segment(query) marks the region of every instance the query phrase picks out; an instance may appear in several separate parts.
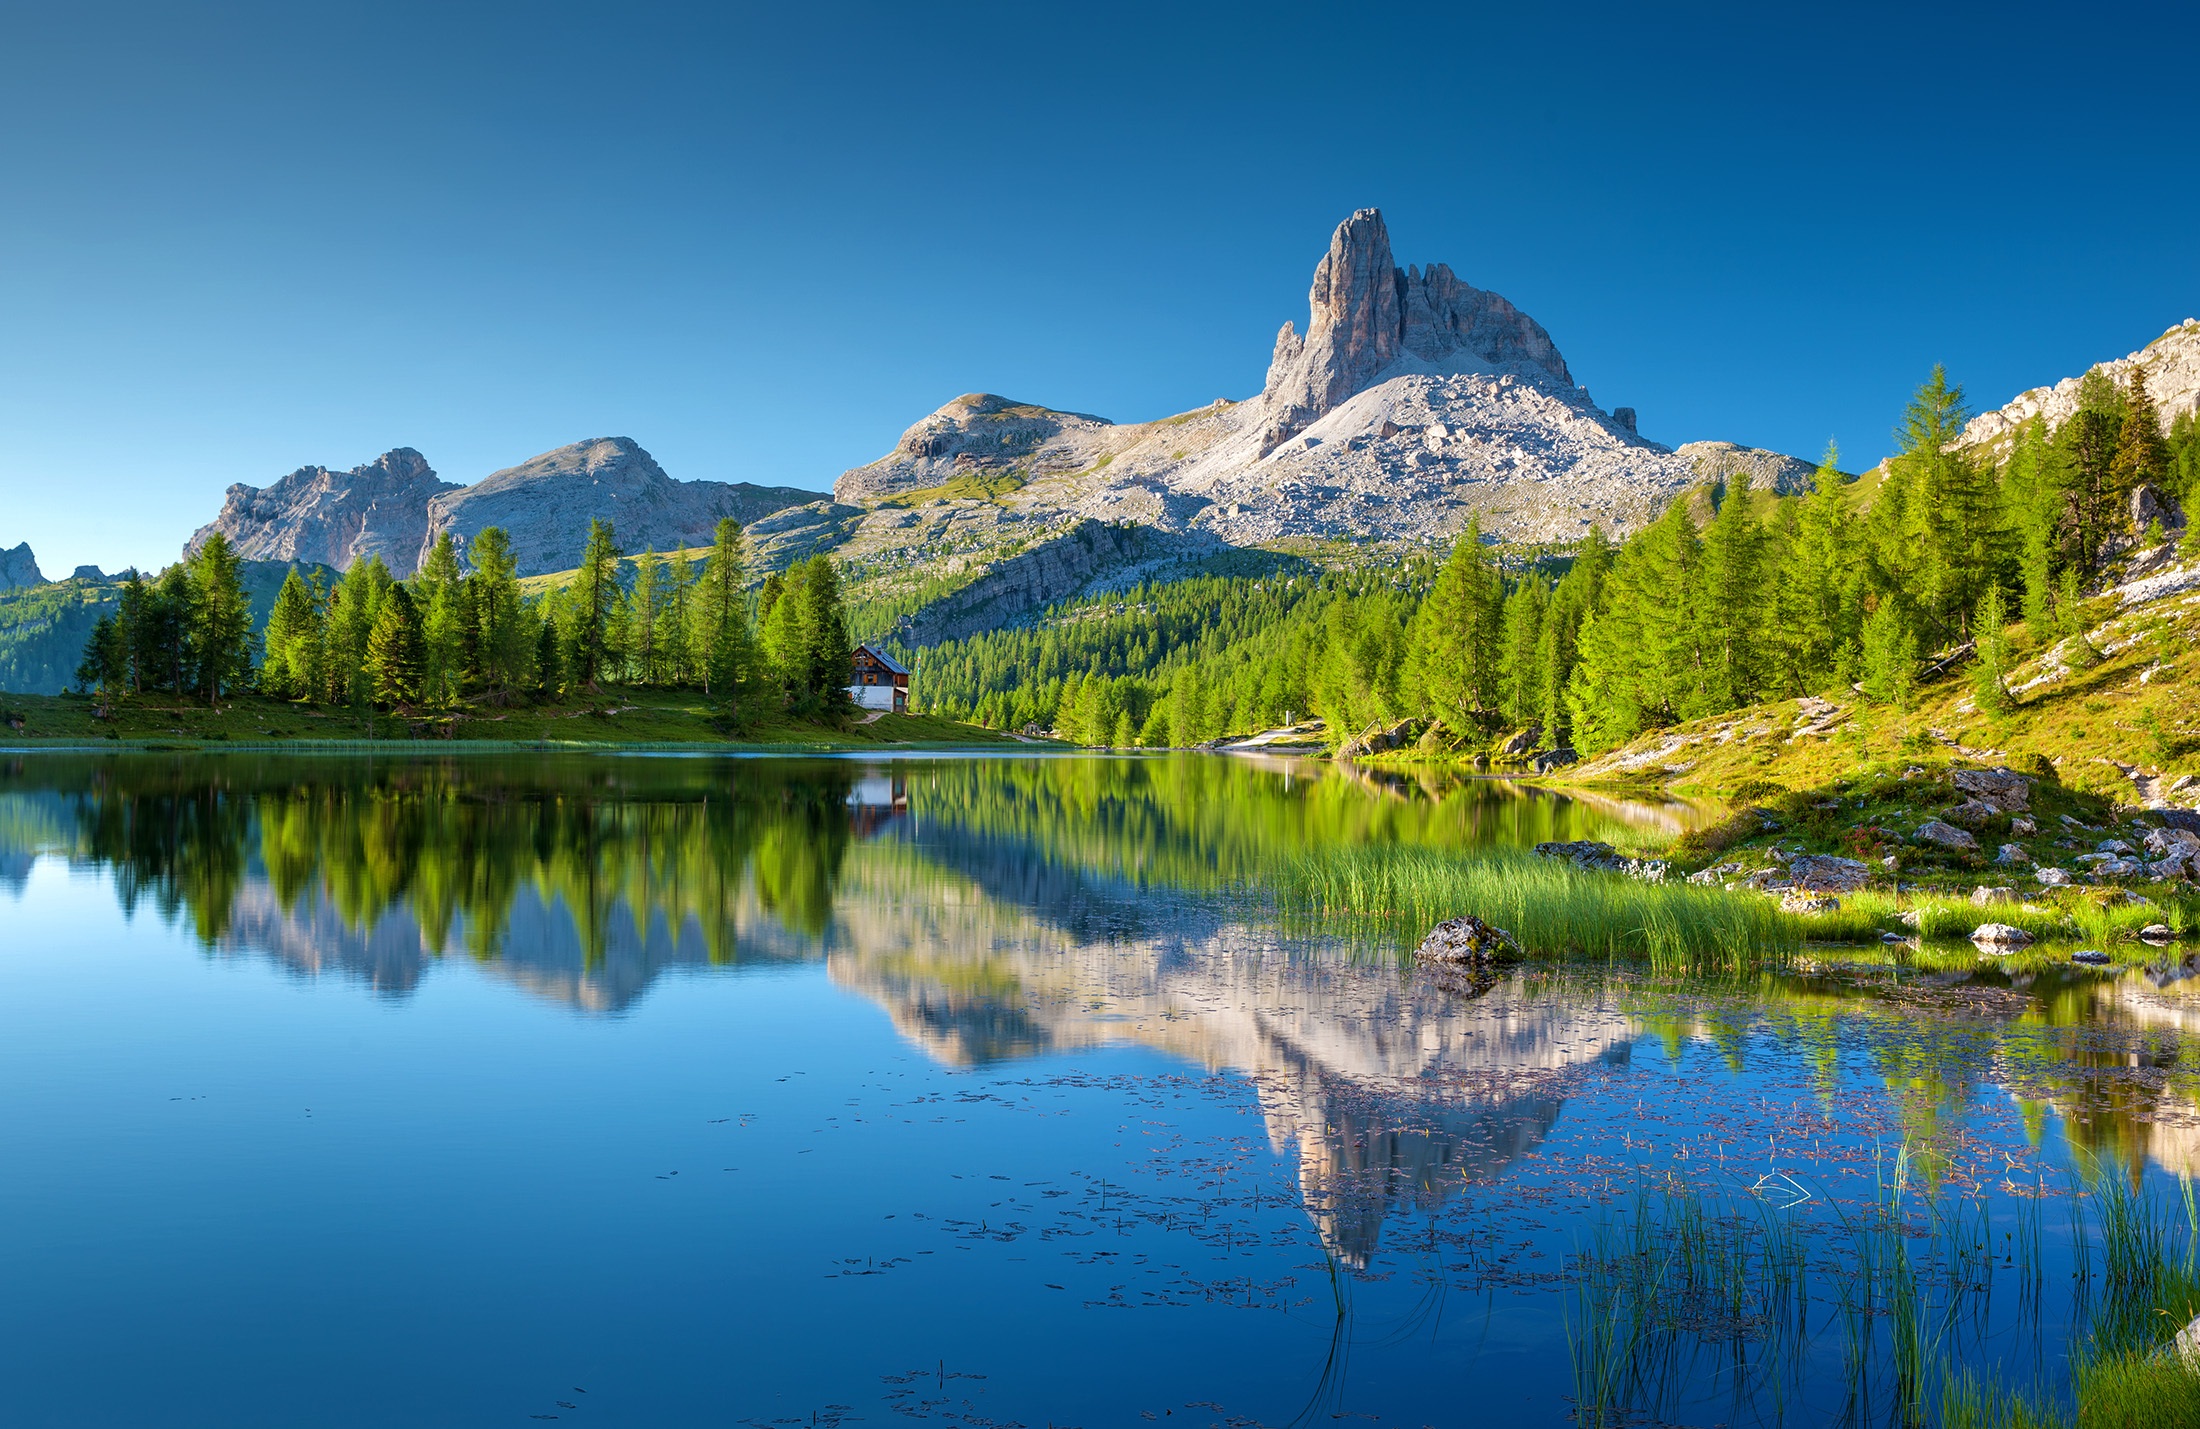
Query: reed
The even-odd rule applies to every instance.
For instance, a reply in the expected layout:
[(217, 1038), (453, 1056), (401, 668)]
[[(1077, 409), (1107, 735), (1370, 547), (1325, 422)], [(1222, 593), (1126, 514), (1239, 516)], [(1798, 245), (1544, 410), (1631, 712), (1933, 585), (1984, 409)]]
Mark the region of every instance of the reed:
[(1440, 921), (1468, 913), (1510, 931), (1529, 952), (1645, 960), (1661, 971), (1740, 973), (1789, 956), (1802, 947), (1807, 921), (1782, 913), (1772, 900), (1679, 883), (1653, 883), (1614, 874), (1579, 870), (1561, 862), (1519, 852), (1495, 850), (1467, 857), (1413, 847), (1358, 846), (1298, 857), (1285, 868), (1279, 894), (1288, 911), (1327, 918), (1342, 915), (1389, 924), (1412, 940)]

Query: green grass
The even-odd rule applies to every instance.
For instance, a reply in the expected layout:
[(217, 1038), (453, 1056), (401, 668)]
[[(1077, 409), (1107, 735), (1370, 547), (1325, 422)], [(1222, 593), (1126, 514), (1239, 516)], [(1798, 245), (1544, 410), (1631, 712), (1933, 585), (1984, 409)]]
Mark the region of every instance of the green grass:
[(1285, 869), (1280, 894), (1287, 909), (1315, 916), (1344, 915), (1388, 924), (1415, 940), (1438, 922), (1467, 913), (1510, 931), (1531, 954), (1572, 954), (1646, 960), (1663, 972), (1742, 972), (1797, 953), (1810, 929), (1809, 921), (1783, 913), (1772, 900), (1684, 884), (1648, 882), (1610, 873), (1582, 871), (1560, 861), (1507, 849), (1461, 855), (1411, 847), (1359, 846), (1299, 857)]
[(911, 744), (1008, 746), (1015, 742), (991, 730), (938, 716), (884, 714), (874, 722), (816, 723), (783, 718), (760, 719), (731, 732), (720, 727), (713, 707), (699, 692), (613, 688), (586, 705), (481, 706), (407, 716), (322, 709), (247, 694), (224, 700), (218, 708), (169, 696), (146, 696), (121, 700), (109, 721), (94, 718), (94, 701), (83, 697), (0, 695), (0, 743), (12, 746), (190, 747), (416, 741), (444, 749), (456, 745), (488, 747), (687, 745), (865, 748)]

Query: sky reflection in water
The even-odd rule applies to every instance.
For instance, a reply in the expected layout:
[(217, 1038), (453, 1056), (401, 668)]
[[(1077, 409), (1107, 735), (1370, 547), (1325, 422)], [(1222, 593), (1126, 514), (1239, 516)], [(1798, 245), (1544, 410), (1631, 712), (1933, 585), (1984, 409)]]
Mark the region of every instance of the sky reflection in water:
[[(1898, 1146), (1914, 1149), (1921, 1195), (2008, 1194), (2068, 1185), (2069, 1138), (2121, 1173), (2166, 1179), (2200, 1155), (2179, 989), (2075, 975), (2022, 986), (1841, 968), (1724, 990), (1662, 988), (1604, 969), (1534, 970), (1470, 1001), (1406, 975), (1382, 935), (1284, 926), (1258, 891), (1289, 856), (1343, 841), (1398, 839), (1464, 850), (1690, 818), (1688, 809), (1580, 803), (1486, 782), (1393, 780), (1209, 758), (900, 761), (104, 759), (34, 756), (0, 767), (0, 1211), (0, 1358), (12, 1424), (764, 1423), (1192, 1424), (1569, 1422), (1568, 1262), (1628, 1208), (1647, 1167), (1741, 1198), (1791, 1176), (1807, 1219), (1867, 1199)], [(2028, 1331), (2013, 1292), (1970, 1296), (1947, 1341), (1964, 1359), (2056, 1372), (2069, 1241), (2060, 1203), (2043, 1218), (2047, 1326)], [(1741, 1418), (1815, 1424), (1842, 1403), (1824, 1339), (1797, 1390), (1751, 1369)], [(1734, 1386), (1705, 1358), (1667, 1408), (1732, 1419)]]

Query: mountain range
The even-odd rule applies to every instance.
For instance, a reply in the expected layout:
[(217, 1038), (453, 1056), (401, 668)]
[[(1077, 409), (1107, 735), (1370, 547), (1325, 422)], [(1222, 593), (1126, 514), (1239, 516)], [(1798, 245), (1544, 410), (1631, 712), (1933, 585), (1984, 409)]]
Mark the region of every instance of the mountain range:
[[(1283, 323), (1260, 391), (1151, 421), (1127, 423), (983, 392), (960, 395), (910, 426), (889, 453), (839, 475), (829, 495), (793, 487), (675, 479), (626, 436), (576, 441), (464, 486), (440, 478), (420, 452), (400, 447), (348, 472), (307, 465), (265, 486), (231, 485), (221, 511), (184, 544), (187, 555), (219, 530), (247, 560), (343, 567), (370, 554), (407, 577), (446, 531), (462, 546), (490, 524), (509, 531), (522, 575), (551, 574), (577, 565), (589, 517), (609, 519), (627, 551), (705, 546), (720, 517), (739, 520), (749, 534), (756, 576), (820, 550), (840, 559), (855, 596), (904, 611), (898, 635), (912, 646), (1004, 623), (1083, 590), (1121, 585), (1247, 548), (1316, 554), (1332, 546), (1440, 549), (1474, 520), (1490, 540), (1543, 543), (1572, 541), (1594, 524), (1624, 536), (1690, 487), (1741, 473), (1785, 493), (1803, 489), (1814, 468), (1797, 457), (1708, 439), (1669, 446), (1643, 436), (1631, 407), (1601, 408), (1578, 382), (1549, 332), (1501, 295), (1471, 286), (1443, 263), (1398, 267), (1381, 212), (1364, 208), (1339, 224), (1312, 275), (1305, 328)], [(2200, 323), (2186, 321), (2140, 353), (2103, 365), (2115, 376), (2141, 363), (2165, 424), (2200, 405)], [(2030, 414), (2066, 415), (2076, 402), (2076, 378), (2031, 391), (1971, 421), (1965, 442), (1998, 448)], [(0, 552), (0, 591), (43, 581), (28, 546)]]

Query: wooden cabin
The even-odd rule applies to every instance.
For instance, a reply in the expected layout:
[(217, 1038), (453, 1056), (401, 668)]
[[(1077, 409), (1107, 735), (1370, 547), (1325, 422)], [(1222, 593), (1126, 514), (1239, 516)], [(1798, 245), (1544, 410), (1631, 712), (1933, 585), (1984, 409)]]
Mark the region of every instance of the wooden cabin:
[(906, 713), (908, 709), (910, 670), (886, 652), (870, 645), (858, 645), (852, 654), (852, 681), (847, 691), (854, 703), (862, 709)]

